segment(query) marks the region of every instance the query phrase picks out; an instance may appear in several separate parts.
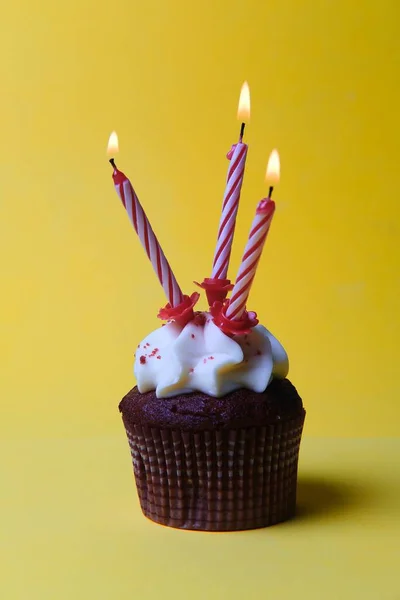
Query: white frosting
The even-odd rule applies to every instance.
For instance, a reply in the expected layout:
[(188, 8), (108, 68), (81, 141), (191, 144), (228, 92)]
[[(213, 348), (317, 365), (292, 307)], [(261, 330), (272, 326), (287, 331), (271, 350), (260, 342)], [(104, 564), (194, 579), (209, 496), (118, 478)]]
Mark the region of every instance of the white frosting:
[(255, 326), (249, 334), (231, 337), (224, 334), (213, 322), (210, 313), (201, 313), (200, 317), (182, 327), (172, 321), (154, 331), (141, 342), (137, 349), (134, 368), (138, 389), (141, 394), (155, 389), (158, 398), (199, 391), (211, 396), (220, 397), (240, 388), (246, 388), (260, 393), (264, 391), (273, 377), (284, 378), (288, 372), (288, 358), (284, 349), (277, 339), (262, 325)]

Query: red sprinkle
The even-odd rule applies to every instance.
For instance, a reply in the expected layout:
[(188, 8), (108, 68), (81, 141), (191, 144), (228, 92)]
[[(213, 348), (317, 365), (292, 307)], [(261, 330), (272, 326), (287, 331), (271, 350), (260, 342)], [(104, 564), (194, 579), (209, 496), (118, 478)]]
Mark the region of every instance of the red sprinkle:
[(143, 355), (139, 357), (141, 358), (139, 359), (141, 364), (145, 364), (146, 362), (146, 357)]
[(209, 357), (210, 360), (214, 360), (214, 357), (212, 356)]
[(194, 340), (195, 337), (195, 334), (192, 333), (191, 336)]
[(207, 360), (205, 357), (203, 360), (204, 365), (205, 363), (206, 365)]
[(194, 371), (194, 368), (190, 368), (189, 371), (191, 373), (195, 372)]
[(159, 355), (158, 354), (157, 359), (161, 359), (161, 356)]
[(198, 312), (196, 312), (194, 317), (193, 321), (196, 326), (201, 326), (205, 324), (206, 320), (204, 313)]

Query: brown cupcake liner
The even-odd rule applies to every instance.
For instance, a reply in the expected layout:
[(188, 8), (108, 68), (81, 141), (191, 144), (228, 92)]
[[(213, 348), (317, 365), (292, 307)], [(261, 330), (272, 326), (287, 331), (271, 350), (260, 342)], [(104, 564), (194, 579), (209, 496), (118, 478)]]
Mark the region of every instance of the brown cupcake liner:
[(190, 432), (134, 425), (126, 426), (139, 498), (143, 513), (152, 520), (161, 524), (178, 528), (211, 531), (239, 530), (269, 526), (288, 519), (295, 514), (298, 457), (304, 418), (304, 413), (297, 418), (280, 424), (238, 429)]

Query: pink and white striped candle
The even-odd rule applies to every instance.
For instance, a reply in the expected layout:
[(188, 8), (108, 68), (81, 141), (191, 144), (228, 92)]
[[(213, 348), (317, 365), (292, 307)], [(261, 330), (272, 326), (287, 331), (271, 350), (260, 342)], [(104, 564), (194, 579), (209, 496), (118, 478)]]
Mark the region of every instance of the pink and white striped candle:
[(275, 209), (275, 203), (269, 198), (263, 200), (258, 204), (256, 212), (251, 228), (248, 240), (242, 259), (226, 313), (227, 318), (236, 320), (240, 320), (246, 308), (247, 301), (256, 272), (258, 263), (264, 246), (271, 223)]
[(126, 210), (135, 230), (136, 231), (157, 276), (172, 307), (178, 306), (183, 300), (183, 295), (175, 277), (162, 249), (156, 237), (149, 221), (131, 184), (130, 180), (121, 172), (115, 168), (113, 176), (115, 188)]
[[(137, 234), (144, 249), (163, 288), (171, 307), (176, 307), (183, 302), (183, 295), (175, 277), (162, 249), (156, 237), (149, 221), (142, 207), (129, 179), (120, 171), (116, 168), (113, 158), (110, 161), (114, 169), (113, 174), (114, 185), (117, 192)], [(109, 154), (118, 150), (118, 142), (115, 134), (113, 133), (110, 138), (108, 149)]]
[[(255, 275), (257, 267), (269, 230), (275, 210), (275, 203), (270, 199), (274, 187), (270, 187), (268, 198), (261, 200), (257, 207), (256, 214), (253, 221), (236, 280), (226, 312), (226, 317), (233, 320), (240, 320), (246, 308), (246, 304)], [(278, 182), (280, 177), (280, 162), (277, 150), (273, 150), (270, 155), (267, 167), (266, 176), (267, 181), (274, 182)]]
[(238, 118), (243, 122), (242, 124), (239, 143), (233, 146), (231, 150), (227, 155), (230, 160), (225, 191), (223, 200), (222, 211), (218, 230), (217, 241), (213, 262), (211, 279), (226, 279), (227, 277), (238, 208), (243, 180), (248, 147), (242, 141), (244, 126), (244, 122), (248, 121), (250, 117), (250, 93), (248, 83), (244, 82), (240, 94), (238, 110)]
[(229, 166), (227, 179), (222, 208), (222, 212), (219, 225), (216, 250), (214, 255), (211, 279), (226, 279), (227, 277), (238, 208), (243, 180), (248, 147), (245, 143), (240, 142), (234, 146)]

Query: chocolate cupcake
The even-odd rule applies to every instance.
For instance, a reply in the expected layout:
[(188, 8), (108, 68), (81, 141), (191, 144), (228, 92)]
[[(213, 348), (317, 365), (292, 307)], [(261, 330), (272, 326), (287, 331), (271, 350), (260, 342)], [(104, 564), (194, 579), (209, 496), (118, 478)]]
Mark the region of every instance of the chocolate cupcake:
[[(298, 454), (305, 414), (301, 400), (296, 390), (287, 379), (288, 363), (286, 352), (276, 338), (258, 322), (256, 313), (247, 310), (248, 297), (275, 210), (271, 185), (268, 196), (258, 203), (234, 286), (227, 277), (233, 237), (248, 146), (243, 143), (244, 123), (242, 123), (239, 141), (227, 155), (230, 162), (211, 276), (199, 284), (207, 296), (209, 312), (193, 312), (200, 293), (183, 294), (131, 184), (112, 159), (114, 185), (168, 299), (158, 316), (167, 323), (153, 332), (138, 345), (135, 362), (137, 386), (119, 403), (130, 446), (139, 498), (144, 514), (156, 522), (179, 528), (212, 531), (237, 530), (268, 526), (290, 518), (295, 513)], [(279, 180), (279, 154), (273, 150), (266, 171), (270, 183)], [(249, 111), (248, 87), (244, 86), (244, 107), (247, 116)]]
[(119, 405), (129, 442), (138, 493), (143, 513), (152, 520), (165, 525), (186, 529), (213, 531), (241, 530), (267, 526), (289, 519), (295, 513), (298, 455), (305, 413), (300, 396), (286, 377), (288, 370), (287, 355), (280, 343), (264, 326), (256, 325), (246, 333), (234, 335), (224, 333), (208, 312), (197, 312), (187, 324), (170, 322), (153, 332), (138, 346), (135, 362), (135, 373), (138, 385), (125, 396)]

